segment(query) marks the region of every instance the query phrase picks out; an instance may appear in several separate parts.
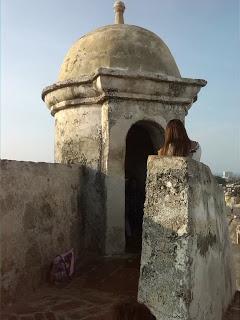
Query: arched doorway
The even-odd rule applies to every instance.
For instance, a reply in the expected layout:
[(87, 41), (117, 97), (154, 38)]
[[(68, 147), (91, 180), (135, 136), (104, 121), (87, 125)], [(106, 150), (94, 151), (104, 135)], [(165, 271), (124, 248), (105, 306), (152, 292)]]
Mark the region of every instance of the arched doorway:
[(149, 155), (155, 155), (163, 143), (164, 137), (163, 129), (156, 123), (149, 121), (139, 121), (131, 127), (127, 135), (126, 142), (125, 169), (125, 227), (126, 249), (127, 252), (138, 252), (141, 250), (142, 230), (142, 225), (145, 195), (145, 185), (147, 169), (147, 159)]

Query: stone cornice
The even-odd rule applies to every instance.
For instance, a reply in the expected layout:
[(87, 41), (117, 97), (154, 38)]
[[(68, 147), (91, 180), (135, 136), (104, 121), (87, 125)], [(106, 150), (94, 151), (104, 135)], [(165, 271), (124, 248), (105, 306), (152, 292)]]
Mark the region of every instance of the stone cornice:
[(196, 99), (201, 87), (205, 86), (207, 81), (199, 79), (177, 78), (160, 74), (156, 74), (143, 72), (130, 72), (126, 70), (111, 69), (105, 68), (99, 68), (94, 74), (82, 77), (77, 79), (60, 82), (47, 87), (43, 91), (42, 98), (46, 103), (53, 114), (60, 110), (82, 104), (94, 104), (101, 103), (108, 99), (120, 99), (131, 100), (152, 101), (161, 102), (167, 104), (176, 104), (190, 106)]
[(202, 79), (180, 78), (175, 77), (162, 74), (158, 74), (147, 72), (133, 72), (126, 70), (115, 69), (105, 68), (99, 68), (96, 72), (90, 75), (83, 76), (78, 79), (62, 81), (56, 82), (55, 84), (45, 87), (42, 92), (42, 98), (44, 102), (45, 95), (52, 91), (70, 86), (80, 85), (84, 84), (91, 83), (99, 76), (103, 75), (121, 78), (139, 79), (152, 80), (158, 82), (169, 82), (192, 85), (197, 85), (203, 87), (207, 85), (207, 81)]
[(68, 100), (57, 103), (50, 107), (51, 114), (53, 115), (57, 112), (64, 109), (69, 108), (77, 107), (80, 105), (85, 105), (102, 104), (104, 101), (113, 99), (141, 101), (150, 102), (157, 102), (162, 103), (169, 106), (171, 110), (174, 105), (179, 108), (179, 105), (183, 106), (186, 112), (192, 104), (192, 99), (176, 98), (171, 98), (164, 96), (156, 96), (150, 95), (152, 96), (141, 94), (132, 94), (118, 93), (117, 97), (114, 93), (104, 94), (104, 93), (96, 97), (82, 98), (75, 99), (71, 100)]

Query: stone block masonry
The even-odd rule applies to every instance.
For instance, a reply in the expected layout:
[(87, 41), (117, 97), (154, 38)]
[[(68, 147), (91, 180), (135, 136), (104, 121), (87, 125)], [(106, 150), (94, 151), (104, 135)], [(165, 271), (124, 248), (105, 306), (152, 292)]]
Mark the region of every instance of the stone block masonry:
[(82, 257), (84, 252), (84, 219), (80, 211), (81, 193), (81, 177), (82, 171), (80, 165), (68, 165), (1, 160), (0, 165), (0, 224), (1, 264), (1, 304), (5, 305), (27, 292), (30, 294), (44, 282), (51, 262), (54, 257), (73, 247), (77, 256)]
[(147, 305), (153, 312), (157, 319), (166, 320), (180, 319), (185, 320), (220, 320), (234, 296), (235, 288), (235, 283), (230, 244), (226, 216), (225, 204), (222, 190), (217, 184), (208, 167), (191, 159), (176, 157), (164, 157), (150, 156), (148, 162), (148, 171), (143, 231), (141, 266), (139, 285), (139, 300)]

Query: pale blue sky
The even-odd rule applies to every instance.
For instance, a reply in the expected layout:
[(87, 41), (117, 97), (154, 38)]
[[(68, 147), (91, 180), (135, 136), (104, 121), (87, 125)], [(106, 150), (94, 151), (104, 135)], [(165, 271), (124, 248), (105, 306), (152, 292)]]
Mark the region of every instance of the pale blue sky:
[[(186, 119), (186, 125), (191, 138), (200, 141), (203, 151), (202, 161), (211, 167), (213, 173), (228, 170), (240, 173), (240, 13), (238, 0), (146, 0), (126, 0), (125, 22), (144, 27), (158, 34), (168, 45), (179, 67), (181, 74), (185, 77), (206, 79), (209, 83), (200, 93), (198, 102), (194, 104)], [(111, 24), (114, 20), (112, 0), (40, 0), (1, 0), (1, 158), (53, 162), (54, 121), (41, 99), (41, 92), (44, 87), (55, 82), (60, 66), (67, 51), (74, 41), (84, 34), (100, 26)]]

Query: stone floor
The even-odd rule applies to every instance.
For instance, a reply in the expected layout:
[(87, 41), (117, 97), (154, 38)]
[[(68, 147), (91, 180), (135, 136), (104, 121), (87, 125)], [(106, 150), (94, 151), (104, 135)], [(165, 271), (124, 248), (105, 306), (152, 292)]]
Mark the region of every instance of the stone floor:
[[(137, 294), (137, 286), (139, 274), (139, 257), (135, 254), (119, 258), (105, 258), (99, 259), (79, 269), (74, 278), (69, 284), (58, 286), (49, 286), (40, 289), (30, 297), (23, 297), (22, 301), (4, 310), (1, 315), (1, 320), (110, 320), (110, 312), (111, 308), (116, 302), (130, 298), (136, 298)], [(232, 306), (228, 311), (224, 320), (240, 320), (240, 293), (238, 293)]]
[(77, 320), (107, 320), (111, 317), (109, 315), (112, 305), (119, 301), (130, 298), (136, 298), (137, 294), (137, 286), (139, 275), (139, 257), (136, 255), (130, 255), (119, 258), (104, 258), (95, 261), (80, 269), (69, 284), (62, 286), (49, 286), (38, 290), (32, 297), (25, 299), (21, 302), (5, 310), (0, 317), (1, 320), (66, 320), (70, 319)]

